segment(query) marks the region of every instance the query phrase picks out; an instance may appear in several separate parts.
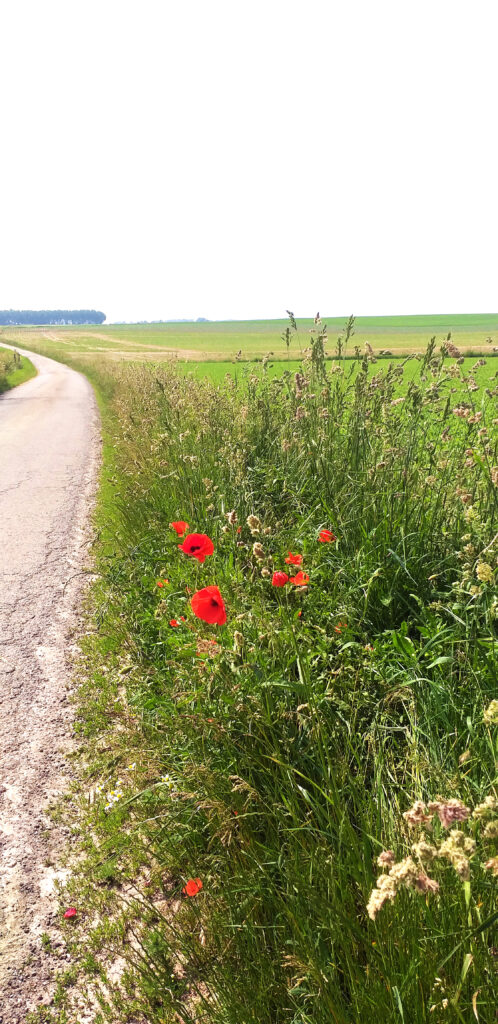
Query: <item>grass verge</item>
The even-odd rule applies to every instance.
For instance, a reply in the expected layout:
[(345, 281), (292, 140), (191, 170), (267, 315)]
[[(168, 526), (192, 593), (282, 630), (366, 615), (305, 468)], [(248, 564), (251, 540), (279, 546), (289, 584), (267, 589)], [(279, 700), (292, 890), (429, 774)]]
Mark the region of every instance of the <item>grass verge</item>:
[(14, 387), (25, 382), (38, 374), (36, 369), (30, 360), (26, 357), (21, 357), (17, 352), (0, 347), (0, 395)]
[[(94, 629), (85, 640), (78, 725), (86, 757), (85, 794), (72, 798), (78, 809), (82, 856), (66, 898), (79, 909), (67, 936), (99, 1020), (233, 1024), (314, 1024), (372, 1022), (495, 1021), (497, 822), (497, 483), (496, 387), (479, 385), (462, 365), (431, 345), (400, 393), (403, 364), (372, 367), (361, 357), (353, 374), (340, 364), (329, 370), (317, 343), (301, 373), (249, 378), (247, 387), (183, 379), (172, 366), (95, 368), (108, 443), (100, 510), (99, 580), (94, 593)], [(228, 618), (217, 626), (195, 615), (191, 597), (209, 584), (219, 587)], [(173, 522), (213, 540), (214, 551), (202, 562), (181, 550)], [(75, 972), (56, 997), (67, 1021)]]

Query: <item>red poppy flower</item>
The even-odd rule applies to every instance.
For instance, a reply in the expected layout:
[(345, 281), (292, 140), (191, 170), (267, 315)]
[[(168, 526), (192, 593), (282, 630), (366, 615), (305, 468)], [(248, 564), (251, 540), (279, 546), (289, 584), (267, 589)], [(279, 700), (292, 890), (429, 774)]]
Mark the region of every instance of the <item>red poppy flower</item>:
[(289, 550), (288, 556), (285, 560), (285, 564), (296, 565), (302, 565), (303, 556), (299, 554), (292, 554)]
[(212, 541), (207, 535), (194, 533), (187, 536), (182, 545), (177, 546), (186, 554), (196, 558), (199, 562), (203, 563), (206, 557), (212, 555), (214, 551), (214, 546)]
[(330, 530), (324, 529), (320, 531), (318, 539), (323, 543), (333, 542), (337, 539), (335, 535)]
[(63, 915), (65, 919), (70, 919), (74, 918), (77, 914), (77, 912), (76, 908), (72, 907), (70, 907), (65, 911), (64, 915)]
[(157, 585), (159, 588), (163, 588), (164, 586), (169, 585), (169, 580), (167, 579), (163, 579), (165, 580), (161, 580), (157, 581)]
[(347, 628), (347, 623), (345, 622), (340, 622), (334, 627), (335, 631), (335, 632), (340, 633), (345, 629)]
[(281, 587), (285, 586), (289, 579), (288, 575), (282, 571), (278, 571), (273, 574), (272, 581), (272, 585), (275, 587)]
[(170, 527), (176, 532), (178, 536), (183, 537), (189, 527), (188, 523), (184, 521), (176, 521), (171, 523), (170, 522)]
[(309, 575), (300, 570), (295, 576), (290, 578), (290, 582), (297, 586), (306, 586), (309, 582), (310, 578)]
[(175, 619), (171, 619), (169, 623), (171, 627), (177, 627), (179, 626), (179, 622)]
[(191, 604), (192, 610), (197, 617), (210, 624), (216, 624), (223, 625), (227, 618), (225, 606), (222, 596), (217, 586), (212, 585), (204, 588), (196, 592), (191, 599)]
[(192, 897), (198, 894), (199, 891), (203, 888), (203, 884), (200, 878), (190, 879), (182, 889), (182, 892), (187, 896)]

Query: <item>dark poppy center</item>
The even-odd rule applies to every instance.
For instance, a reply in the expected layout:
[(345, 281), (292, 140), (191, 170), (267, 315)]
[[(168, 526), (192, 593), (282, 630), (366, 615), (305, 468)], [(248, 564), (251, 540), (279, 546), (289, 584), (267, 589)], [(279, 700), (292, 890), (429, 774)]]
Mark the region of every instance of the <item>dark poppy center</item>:
[(191, 545), (191, 551), (196, 551), (201, 549), (201, 545)]
[(220, 605), (219, 604), (215, 598), (211, 597), (210, 602), (211, 600), (211, 605), (216, 608)]

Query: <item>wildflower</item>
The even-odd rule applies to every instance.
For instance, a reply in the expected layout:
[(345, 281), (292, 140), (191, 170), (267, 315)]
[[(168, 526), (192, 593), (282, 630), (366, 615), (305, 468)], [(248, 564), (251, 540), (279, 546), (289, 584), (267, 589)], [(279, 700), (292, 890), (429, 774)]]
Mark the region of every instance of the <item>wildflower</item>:
[(488, 725), (498, 725), (498, 700), (495, 699), (491, 701), (487, 708), (485, 710), (483, 716), (483, 721)]
[(439, 888), (439, 883), (435, 879), (431, 879), (425, 872), (420, 872), (415, 880), (414, 885), (417, 890), (421, 892), (437, 892)]
[(77, 914), (77, 910), (73, 907), (69, 907), (65, 912), (63, 916), (64, 916), (65, 919), (70, 919), (74, 918)]
[(491, 480), (494, 486), (498, 486), (498, 467), (492, 467), (491, 472)]
[(298, 565), (298, 566), (302, 564), (303, 556), (300, 554), (292, 554), (289, 550), (288, 557), (285, 558), (285, 563), (291, 565)]
[(168, 579), (165, 579), (157, 581), (157, 587), (162, 588), (167, 585), (169, 585), (169, 581)]
[(422, 840), (412, 845), (412, 852), (423, 862), (431, 862), (438, 854), (437, 848), (431, 844), (423, 840)]
[(377, 879), (376, 888), (372, 890), (367, 906), (367, 913), (371, 920), (375, 920), (377, 915), (387, 901), (391, 901), (395, 899), (397, 892), (397, 888), (396, 884), (389, 874), (383, 874)]
[(333, 532), (327, 529), (324, 529), (319, 532), (318, 540), (323, 543), (327, 543), (336, 541), (336, 537)]
[(237, 522), (237, 512), (234, 510), (231, 511), (225, 514), (229, 524), (234, 526)]
[(309, 575), (300, 570), (295, 576), (290, 578), (290, 582), (296, 586), (306, 586), (309, 582), (310, 578)]
[(241, 651), (244, 646), (244, 636), (240, 632), (236, 630), (233, 635), (234, 643), (234, 651)]
[(176, 532), (179, 537), (183, 537), (189, 528), (189, 524), (185, 521), (176, 521), (169, 524), (172, 529)]
[(213, 639), (198, 639), (197, 643), (196, 654), (200, 657), (204, 654), (208, 656), (208, 657), (213, 656), (218, 652), (219, 646), (217, 641)]
[(261, 522), (257, 516), (251, 514), (247, 517), (246, 522), (250, 529), (252, 534), (258, 533), (261, 526)]
[(204, 588), (196, 592), (191, 599), (191, 604), (192, 610), (197, 617), (210, 624), (216, 624), (223, 625), (227, 620), (225, 605), (221, 594), (217, 586), (212, 585)]
[(437, 814), (444, 828), (448, 828), (452, 823), (467, 820), (470, 814), (470, 809), (463, 804), (459, 799), (453, 799), (443, 802), (436, 801), (428, 804), (428, 809), (433, 815)]
[(269, 569), (265, 567), (261, 569), (261, 576), (267, 578), (271, 577), (271, 573)]
[[(371, 894), (367, 906), (367, 913), (373, 921), (385, 903), (394, 899), (401, 886), (414, 889), (419, 892), (433, 892), (438, 890), (438, 884), (435, 880), (431, 879), (422, 871), (417, 866), (410, 856), (392, 865), (387, 874), (383, 874), (378, 877), (375, 888)], [(387, 855), (393, 851), (385, 851)]]
[(335, 632), (339, 634), (345, 629), (347, 628), (347, 624), (346, 622), (342, 622), (340, 621), (334, 628)]
[(203, 884), (200, 878), (190, 879), (182, 889), (185, 896), (191, 897), (196, 896), (203, 887)]
[(136, 763), (129, 764), (127, 770), (130, 771), (132, 771), (136, 769)]
[(498, 856), (490, 859), (486, 862), (484, 866), (486, 870), (490, 870), (494, 876), (498, 876)]
[(485, 839), (498, 839), (498, 818), (489, 822), (486, 826), (484, 830), (483, 835)]
[(490, 794), (485, 798), (484, 802), (475, 807), (472, 816), (476, 819), (482, 819), (487, 817), (494, 813), (498, 808), (498, 800), (494, 795)]
[(214, 546), (212, 541), (206, 534), (190, 534), (185, 539), (182, 545), (177, 545), (184, 553), (197, 559), (200, 563), (204, 562), (206, 557), (212, 555), (214, 551)]
[(179, 622), (175, 619), (171, 619), (169, 623), (170, 626), (173, 627), (177, 627), (179, 626)]
[(481, 582), (487, 583), (491, 583), (493, 580), (493, 570), (491, 566), (487, 563), (482, 562), (477, 564), (476, 570), (476, 574), (478, 578)]
[(469, 858), (474, 852), (475, 848), (475, 844), (474, 840), (464, 836), (464, 833), (457, 829), (453, 829), (448, 838), (439, 848), (439, 856), (448, 859), (456, 872), (463, 881), (468, 881), (470, 878), (470, 869)]
[(264, 560), (265, 556), (264, 550), (260, 542), (254, 542), (252, 550), (254, 557), (258, 560)]
[(426, 813), (427, 810), (425, 804), (421, 801), (415, 801), (411, 808), (407, 811), (403, 813), (403, 816), (409, 826), (414, 827), (418, 825), (430, 823), (433, 816)]
[(272, 585), (275, 587), (281, 587), (285, 586), (289, 579), (288, 575), (282, 571), (278, 571), (273, 574), (272, 579)]
[(395, 862), (395, 858), (394, 854), (392, 850), (382, 851), (377, 860), (377, 864), (381, 867), (391, 867)]
[(459, 765), (464, 765), (471, 757), (471, 752), (468, 748), (460, 755), (459, 760)]
[(160, 777), (161, 783), (169, 790), (174, 789), (174, 782), (169, 774), (166, 773)]

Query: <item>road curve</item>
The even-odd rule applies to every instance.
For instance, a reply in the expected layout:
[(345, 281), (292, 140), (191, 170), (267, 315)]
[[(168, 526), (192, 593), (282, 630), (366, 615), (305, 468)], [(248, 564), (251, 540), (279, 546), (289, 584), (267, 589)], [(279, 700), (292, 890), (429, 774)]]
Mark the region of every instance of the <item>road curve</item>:
[(63, 836), (46, 814), (47, 802), (65, 787), (70, 773), (65, 760), (72, 734), (68, 660), (75, 632), (82, 577), (77, 575), (88, 556), (88, 515), (95, 489), (100, 452), (98, 415), (92, 388), (84, 376), (50, 359), (18, 349), (34, 363), (39, 375), (0, 397), (0, 1024), (23, 1022), (27, 1011), (48, 1000), (49, 963), (41, 948), (40, 935), (56, 924), (55, 863)]

